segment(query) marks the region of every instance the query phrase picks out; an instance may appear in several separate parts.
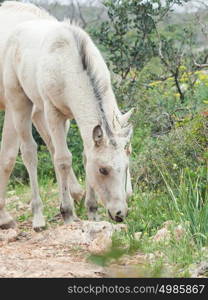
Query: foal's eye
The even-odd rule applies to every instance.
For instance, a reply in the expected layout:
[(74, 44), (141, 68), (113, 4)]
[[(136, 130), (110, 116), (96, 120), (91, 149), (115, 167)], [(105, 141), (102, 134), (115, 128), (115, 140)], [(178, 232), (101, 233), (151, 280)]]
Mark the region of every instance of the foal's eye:
[(105, 168), (99, 168), (99, 172), (103, 175), (107, 176), (109, 173), (107, 169)]

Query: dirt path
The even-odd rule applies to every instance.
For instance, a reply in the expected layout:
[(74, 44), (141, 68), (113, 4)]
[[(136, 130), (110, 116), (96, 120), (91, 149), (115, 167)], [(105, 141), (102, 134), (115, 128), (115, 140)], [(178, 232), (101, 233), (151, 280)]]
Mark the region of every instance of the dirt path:
[(39, 233), (34, 232), (31, 228), (28, 232), (21, 231), (21, 228), (6, 230), (0, 230), (0, 277), (91, 277), (106, 277), (106, 271), (101, 267), (89, 262), (88, 257), (90, 253), (95, 252), (103, 251), (102, 247), (108, 247), (108, 243), (110, 244), (112, 232), (118, 229), (118, 225), (114, 225), (107, 222), (95, 222), (84, 221), (74, 223), (70, 225), (63, 225), (52, 228)]
[[(42, 190), (43, 198), (50, 199), (50, 206), (45, 203), (46, 211), (49, 216), (47, 222), (49, 228), (36, 234), (31, 227), (32, 222), (31, 211), (28, 201), (30, 197), (30, 193), (29, 189), (23, 193), (21, 190), (21, 196), (17, 195), (15, 191), (10, 191), (7, 200), (7, 208), (17, 222), (17, 228), (6, 230), (0, 230), (0, 277), (52, 277), (90, 277), (134, 277), (138, 275), (138, 270), (135, 271), (135, 261), (132, 262), (125, 258), (125, 263), (121, 262), (119, 267), (117, 264), (104, 268), (90, 262), (89, 258), (90, 254), (102, 253), (110, 248), (112, 233), (116, 230), (126, 230), (125, 224), (113, 224), (106, 221), (94, 222), (86, 221), (76, 222), (70, 225), (64, 225), (59, 212), (56, 216), (56, 210), (53, 210), (57, 205), (57, 190), (52, 187)], [(144, 255), (139, 255), (136, 259), (136, 264), (144, 263)], [(50, 212), (48, 207), (53, 208)]]

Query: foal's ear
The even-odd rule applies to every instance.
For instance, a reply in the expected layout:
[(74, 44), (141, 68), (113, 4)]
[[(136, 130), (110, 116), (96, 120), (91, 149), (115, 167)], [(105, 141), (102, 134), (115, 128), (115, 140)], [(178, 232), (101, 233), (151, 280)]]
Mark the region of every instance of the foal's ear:
[(96, 147), (98, 147), (102, 144), (103, 138), (103, 131), (100, 125), (98, 125), (94, 127), (93, 132), (93, 139)]

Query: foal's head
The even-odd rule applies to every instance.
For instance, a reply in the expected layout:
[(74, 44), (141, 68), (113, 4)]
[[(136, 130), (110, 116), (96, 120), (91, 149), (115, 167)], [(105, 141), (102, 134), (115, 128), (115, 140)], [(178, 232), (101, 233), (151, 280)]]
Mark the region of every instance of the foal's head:
[(107, 210), (110, 217), (117, 222), (122, 222), (127, 215), (127, 199), (132, 193), (131, 183), (129, 169), (130, 143), (130, 139), (132, 131), (132, 127), (129, 125), (122, 128), (116, 133), (111, 136), (107, 135), (102, 125), (97, 125), (93, 130), (92, 134), (93, 144), (92, 148), (85, 153), (86, 157), (86, 172), (89, 183), (103, 203)]

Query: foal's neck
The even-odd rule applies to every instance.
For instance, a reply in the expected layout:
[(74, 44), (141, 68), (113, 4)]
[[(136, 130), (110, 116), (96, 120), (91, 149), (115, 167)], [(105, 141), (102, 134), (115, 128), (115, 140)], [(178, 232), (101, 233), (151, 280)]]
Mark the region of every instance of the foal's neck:
[(102, 99), (103, 103), (102, 104), (102, 111), (99, 106), (94, 98), (95, 97), (87, 97), (83, 99), (80, 99), (80, 103), (76, 105), (77, 106), (73, 109), (73, 114), (76, 121), (78, 125), (83, 141), (84, 147), (89, 149), (93, 146), (93, 141), (92, 136), (93, 130), (97, 125), (101, 125), (104, 131), (106, 131), (106, 125), (112, 132), (114, 129), (114, 122), (115, 116), (118, 116), (118, 108), (112, 91), (109, 91)]

